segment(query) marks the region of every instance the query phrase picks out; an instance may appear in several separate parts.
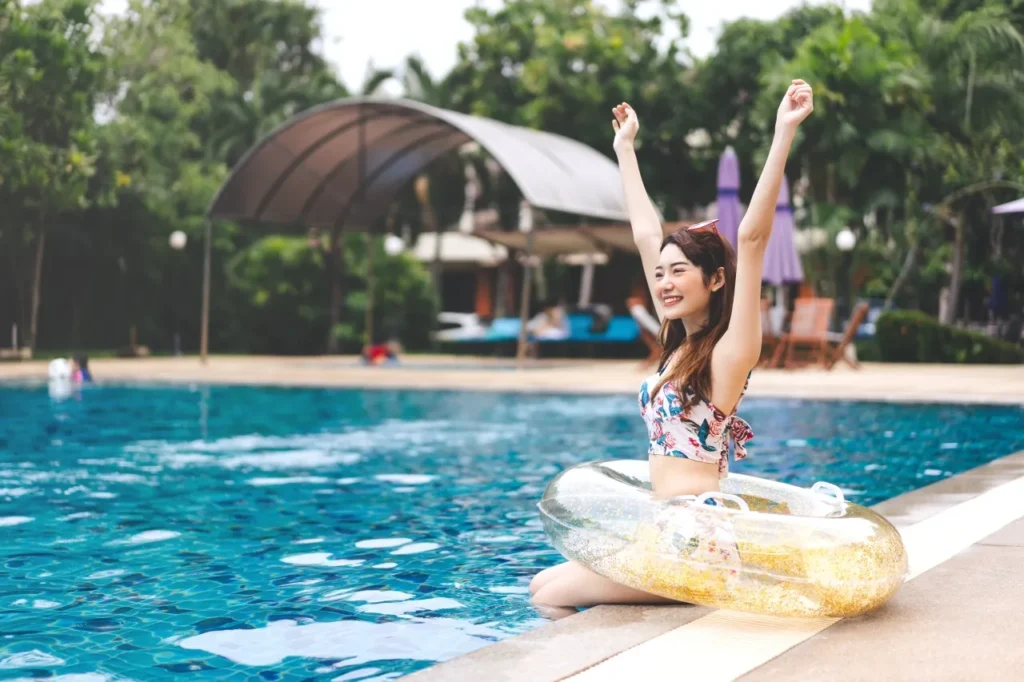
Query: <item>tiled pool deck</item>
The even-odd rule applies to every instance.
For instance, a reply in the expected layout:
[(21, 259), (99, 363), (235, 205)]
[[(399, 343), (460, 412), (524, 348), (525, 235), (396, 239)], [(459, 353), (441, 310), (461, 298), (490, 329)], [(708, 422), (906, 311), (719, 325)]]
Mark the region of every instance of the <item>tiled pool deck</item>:
[[(770, 619), (699, 607), (598, 607), (406, 677), (417, 682), (509, 681), (648, 682), (679, 679), (764, 681), (785, 680), (1019, 680), (1024, 666), (1024, 632), (1019, 621), (1024, 609), (1024, 583), (1018, 575), (1024, 560), (1024, 452), (1007, 457), (876, 505), (905, 534), (913, 577), (882, 610), (854, 619)], [(553, 360), (533, 363), (517, 371), (507, 361), (423, 356), (407, 358), (401, 367), (365, 368), (353, 358), (278, 358), (217, 356), (204, 367), (194, 358), (92, 361), (93, 374), (100, 380), (232, 383), (475, 390), (632, 393), (645, 373), (635, 362)], [(801, 398), (1024, 404), (1024, 366), (865, 365), (862, 370), (756, 371), (750, 383), (750, 395)], [(46, 363), (0, 364), (0, 380), (44, 378)]]

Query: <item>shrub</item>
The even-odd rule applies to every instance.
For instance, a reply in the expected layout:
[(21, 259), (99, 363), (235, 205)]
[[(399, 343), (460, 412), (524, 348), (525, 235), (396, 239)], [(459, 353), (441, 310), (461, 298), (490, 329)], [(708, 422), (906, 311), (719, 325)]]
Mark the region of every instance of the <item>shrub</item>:
[(941, 325), (935, 318), (918, 311), (887, 311), (880, 316), (876, 323), (876, 336), (882, 362), (962, 363), (985, 364), (1011, 364), (1024, 362), (1024, 349), (1017, 345), (953, 327)]
[(882, 360), (876, 337), (857, 340), (854, 343), (856, 350), (856, 356), (859, 361), (864, 362), (878, 362)]
[[(263, 238), (241, 252), (228, 265), (228, 278), (236, 306), (235, 312), (244, 335), (238, 344), (248, 352), (276, 354), (300, 354), (323, 353), (326, 344), (328, 327), (328, 281), (322, 251), (309, 246), (305, 238), (276, 235)], [(437, 309), (431, 280), (424, 266), (407, 254), (388, 256), (376, 239), (376, 276), (374, 316), (375, 336), (397, 335), (405, 347), (413, 350), (428, 347)], [(345, 266), (343, 281), (344, 302), (340, 324), (332, 331), (340, 342), (342, 352), (358, 352), (364, 341), (366, 298), (366, 235), (347, 235), (343, 247)]]

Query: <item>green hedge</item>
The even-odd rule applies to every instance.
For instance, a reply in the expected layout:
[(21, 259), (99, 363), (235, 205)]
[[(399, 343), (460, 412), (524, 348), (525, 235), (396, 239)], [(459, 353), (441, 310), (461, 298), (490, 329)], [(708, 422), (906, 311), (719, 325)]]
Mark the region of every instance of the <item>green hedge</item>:
[(864, 362), (878, 362), (882, 361), (881, 355), (876, 338), (872, 337), (853, 341), (856, 349), (856, 356), (859, 361)]
[[(236, 254), (226, 270), (232, 304), (232, 318), (243, 333), (244, 352), (275, 354), (309, 354), (324, 351), (329, 323), (328, 296), (329, 285), (322, 251), (310, 247), (306, 237), (272, 235), (263, 238)], [(420, 350), (431, 346), (430, 332), (435, 326), (437, 306), (433, 285), (426, 267), (406, 252), (392, 257), (384, 251), (382, 239), (373, 240), (375, 252), (374, 329), (378, 341), (395, 335), (407, 350)], [(353, 233), (345, 235), (343, 247), (344, 269), (343, 292), (345, 296), (340, 323), (334, 331), (342, 352), (358, 352), (364, 344), (367, 277), (367, 236)]]
[(941, 325), (935, 318), (918, 311), (886, 311), (876, 321), (876, 337), (882, 362), (963, 363), (986, 364), (1011, 364), (1024, 362), (1024, 351), (1020, 346), (957, 328)]

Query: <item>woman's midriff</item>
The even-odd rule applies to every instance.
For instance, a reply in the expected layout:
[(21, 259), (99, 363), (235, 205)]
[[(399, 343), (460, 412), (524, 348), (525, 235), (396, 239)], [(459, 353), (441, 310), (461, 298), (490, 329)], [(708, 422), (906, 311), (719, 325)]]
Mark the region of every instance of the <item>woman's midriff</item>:
[(720, 491), (718, 464), (700, 462), (683, 458), (657, 455), (650, 455), (649, 460), (651, 485), (656, 498), (667, 499), (681, 495), (699, 495), (706, 492)]

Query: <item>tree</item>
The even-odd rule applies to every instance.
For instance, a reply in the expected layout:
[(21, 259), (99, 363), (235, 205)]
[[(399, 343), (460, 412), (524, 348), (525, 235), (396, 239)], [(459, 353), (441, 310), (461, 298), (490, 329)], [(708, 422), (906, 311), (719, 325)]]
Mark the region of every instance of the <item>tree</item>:
[(296, 81), (318, 76), (329, 70), (314, 45), (321, 39), (319, 10), (302, 2), (271, 0), (220, 0), (213, 2), (202, 0), (189, 0), (189, 27), (200, 58), (228, 75), (245, 89), (258, 82), (263, 74), (270, 72), (287, 76)]
[[(172, 143), (140, 156), (153, 164), (148, 174), (163, 179), (160, 188), (198, 191), (200, 195), (187, 197), (173, 191), (146, 195), (146, 201), (163, 219), (158, 223), (161, 242), (172, 228), (197, 234), (202, 226), (206, 206), (231, 165), (275, 127), (304, 110), (349, 94), (312, 47), (319, 36), (316, 11), (297, 3), (244, 0), (215, 4), (178, 0), (165, 3), (137, 2), (130, 14), (113, 22), (107, 31), (112, 41), (126, 46), (117, 48), (125, 68), (145, 68), (149, 45), (154, 43), (166, 46), (165, 70), (130, 76), (131, 88), (117, 109), (138, 127), (152, 126), (140, 140), (166, 140)], [(223, 256), (245, 246), (253, 237), (242, 234), (234, 224), (220, 222), (215, 249)], [(163, 87), (163, 117), (145, 107), (154, 100), (154, 87)], [(388, 72), (372, 72), (364, 86), (370, 92), (392, 75)], [(175, 209), (187, 206), (192, 225), (180, 225)], [(174, 177), (192, 177), (191, 184), (174, 183)], [(170, 203), (161, 207), (152, 204), (162, 197)], [(221, 310), (220, 318), (231, 317), (229, 310)]]
[[(1012, 166), (1024, 151), (1024, 91), (1024, 39), (1006, 6), (978, 3), (965, 12), (962, 6), (971, 3), (947, 1), (889, 0), (877, 3), (875, 21), (882, 32), (913, 47), (930, 73), (930, 96), (935, 106), (928, 111), (927, 121), (937, 140), (926, 147), (914, 178), (923, 184), (917, 192), (925, 202), (943, 207), (932, 214), (953, 231), (949, 281), (949, 302), (940, 321), (950, 325), (958, 314), (966, 246), (972, 240), (971, 225), (988, 225), (987, 209), (992, 203), (961, 204), (954, 209), (953, 198), (962, 199), (967, 188), (982, 187), (1017, 170)], [(929, 5), (939, 14), (928, 13)]]
[[(22, 320), (27, 307), (30, 349), (36, 347), (46, 235), (58, 224), (75, 222), (75, 212), (85, 208), (93, 198), (89, 182), (96, 170), (96, 143), (93, 113), (97, 95), (102, 88), (103, 57), (90, 42), (93, 2), (89, 0), (44, 0), (27, 8), (5, 2), (0, 19), (0, 90), (7, 104), (0, 112), (0, 202), (9, 208), (14, 229), (5, 230), (17, 291), (31, 291), (28, 306), (22, 305)], [(30, 286), (25, 286), (25, 271), (20, 266), (25, 247), (34, 248)]]
[(436, 80), (418, 55), (410, 55), (406, 59), (398, 75), (406, 97), (436, 106), (446, 106), (449, 98), (450, 83), (448, 79)]
[[(681, 194), (680, 189), (699, 181), (705, 164), (686, 153), (685, 135), (695, 127), (695, 112), (699, 95), (689, 82), (681, 47), (673, 41), (664, 51), (657, 46), (664, 27), (671, 22), (685, 35), (687, 22), (673, 0), (653, 2), (638, 0), (625, 1), (622, 14), (611, 14), (598, 4), (576, 0), (511, 0), (495, 11), (477, 7), (465, 13), (474, 30), (473, 39), (460, 45), (458, 61), (447, 78), (452, 108), (514, 124), (565, 135), (611, 155), (610, 108), (621, 101), (630, 101), (649, 125), (642, 141), (641, 158), (649, 191), (664, 204), (673, 206)], [(659, 11), (646, 19), (639, 17), (641, 7), (652, 7)]]
[[(318, 235), (315, 239), (324, 246), (327, 256), (327, 273), (330, 283), (328, 299), (330, 322), (327, 339), (327, 352), (336, 352), (345, 336), (342, 324), (342, 312), (344, 289), (343, 284), (345, 277), (345, 260), (343, 252), (343, 239), (342, 232), (344, 225), (336, 220), (331, 229), (327, 240), (322, 240)], [(384, 83), (394, 77), (393, 71), (375, 69), (370, 64), (359, 95), (372, 96)], [(315, 229), (310, 232), (315, 235)], [(372, 308), (372, 302), (368, 305)]]
[[(132, 0), (129, 14), (111, 19), (104, 28), (105, 43), (112, 56), (109, 65), (110, 80), (117, 84), (116, 95), (107, 102), (110, 120), (104, 128), (108, 155), (115, 160), (125, 177), (120, 183), (122, 192), (137, 194), (151, 212), (175, 228), (198, 228), (214, 184), (224, 177), (224, 165), (209, 154), (206, 141), (196, 127), (233, 89), (233, 80), (211, 64), (201, 59), (189, 31), (189, 6), (187, 0)], [(185, 227), (176, 221), (182, 217), (196, 221)], [(181, 192), (195, 190), (197, 195), (183, 196)]]
[[(244, 153), (275, 127), (301, 112), (314, 106), (347, 96), (349, 92), (316, 51), (315, 44), (321, 38), (317, 9), (300, 2), (282, 2), (271, 0), (229, 0), (214, 3), (189, 0), (189, 29), (194, 40), (199, 58), (229, 76), (233, 87), (219, 99), (199, 128), (216, 158), (233, 167)], [(392, 74), (385, 72), (376, 76), (376, 84), (370, 84), (371, 90)]]
[[(387, 78), (401, 81), (408, 98), (566, 135), (610, 154), (609, 107), (626, 99), (637, 107), (645, 127), (640, 155), (649, 191), (667, 214), (712, 200), (717, 156), (727, 143), (740, 153), (744, 192), (751, 191), (758, 159), (767, 146), (780, 90), (793, 75), (810, 79), (816, 88), (817, 114), (802, 127), (789, 170), (809, 180), (812, 223), (829, 230), (849, 226), (861, 234), (854, 257), (866, 292), (934, 311), (938, 291), (948, 285), (947, 322), (977, 310), (993, 273), (1020, 289), (1018, 223), (992, 220), (990, 205), (1013, 198), (1024, 179), (1024, 0), (876, 0), (871, 11), (847, 16), (836, 6), (800, 6), (775, 21), (740, 20), (724, 26), (714, 55), (699, 61), (687, 53), (684, 40), (665, 40), (668, 29), (686, 36), (686, 21), (673, 2), (626, 0), (615, 13), (587, 0), (510, 0), (496, 10), (473, 9), (466, 13), (474, 29), (450, 74), (430, 74), (415, 55), (393, 72), (371, 69), (366, 82), (350, 89), (340, 82), (319, 53), (318, 11), (298, 0), (131, 0), (128, 10), (97, 27), (90, 0), (0, 1), (0, 157), (0, 200), (6, 211), (0, 226), (0, 316), (16, 318), (32, 345), (87, 342), (110, 347), (110, 330), (136, 325), (143, 339), (169, 338), (170, 307), (198, 296), (198, 258), (169, 250), (167, 235), (178, 228), (197, 238), (205, 225), (205, 210), (231, 165), (273, 127), (308, 108), (357, 92), (370, 95)], [(380, 254), (380, 240), (336, 231), (320, 240), (326, 250), (316, 255), (276, 241), (275, 228), (223, 223), (215, 231), (213, 281), (218, 290), (227, 275), (221, 266), (237, 254), (229, 296), (215, 296), (214, 342), (221, 348), (250, 348), (252, 330), (298, 306), (294, 334), (274, 335), (274, 348), (303, 351), (309, 328), (351, 348), (370, 317), (367, 296), (368, 254)], [(474, 201), (497, 206), (502, 226), (514, 228), (520, 195), (484, 151), (464, 149), (438, 160), (399, 193), (393, 209), (374, 229), (445, 229)], [(308, 268), (331, 286), (283, 282), (280, 297), (267, 282)], [(834, 253), (815, 252), (806, 265), (824, 280), (834, 277)], [(274, 302), (256, 310), (244, 296), (267, 290)], [(480, 191), (467, 199), (463, 192), (471, 168)], [(324, 295), (331, 303), (317, 314), (315, 298)], [(387, 298), (393, 291), (381, 282), (374, 295)]]
[(773, 121), (777, 102), (792, 78), (805, 78), (815, 89), (815, 115), (801, 126), (801, 137), (794, 152), (809, 176), (811, 198), (816, 201), (847, 205), (863, 213), (886, 201), (893, 203), (900, 194), (901, 166), (909, 162), (924, 132), (923, 113), (929, 108), (927, 72), (910, 46), (899, 40), (884, 40), (859, 16), (838, 23), (823, 24), (800, 43), (792, 59), (778, 63), (762, 72), (762, 92), (757, 105), (761, 120)]
[(883, 35), (900, 40), (911, 46), (931, 72), (932, 95), (935, 103), (931, 121), (942, 133), (960, 136), (970, 133), (972, 128), (995, 123), (1020, 131), (1024, 124), (1016, 114), (1024, 107), (1024, 94), (1021, 90), (1024, 62), (1024, 40), (1006, 7), (987, 4), (970, 11), (960, 12), (948, 19), (928, 12), (924, 7), (928, 3), (917, 0), (885, 0), (877, 5), (874, 23)]
[[(795, 155), (809, 178), (815, 207), (846, 206), (853, 210), (852, 227), (872, 234), (873, 243), (892, 258), (890, 300), (906, 283), (924, 245), (943, 242), (933, 232), (949, 229), (953, 238), (949, 254), (952, 303), (944, 321), (951, 322), (962, 279), (969, 224), (988, 225), (987, 208), (974, 193), (956, 207), (966, 215), (954, 215), (948, 199), (967, 187), (983, 184), (1009, 171), (1007, 159), (1014, 157), (1001, 138), (1021, 139), (1022, 106), (1020, 57), (1024, 43), (1002, 8), (986, 6), (955, 14), (947, 21), (939, 14), (927, 12), (918, 0), (884, 0), (875, 4), (874, 12), (824, 24), (802, 41), (791, 59), (775, 69), (766, 63), (761, 76), (765, 90), (759, 109), (767, 120), (790, 77), (808, 78), (816, 88), (816, 115), (803, 126)], [(876, 226), (869, 229), (858, 217), (876, 214), (882, 212)], [(922, 207), (942, 205), (943, 211), (926, 211)], [(929, 255), (947, 252), (931, 249)]]
[(954, 323), (959, 309), (959, 299), (964, 276), (968, 239), (979, 235), (970, 234), (969, 212), (970, 202), (974, 200), (976, 210), (986, 212), (994, 203), (990, 197), (986, 200), (985, 194), (998, 189), (1012, 189), (1016, 192), (1024, 192), (1024, 183), (998, 179), (1013, 171), (1015, 165), (1019, 167), (1020, 150), (1004, 139), (988, 139), (982, 148), (972, 146), (981, 141), (977, 136), (970, 145), (951, 143), (943, 145), (940, 152), (946, 163), (945, 185), (958, 188), (942, 198), (938, 204), (928, 208), (928, 213), (953, 230), (953, 239), (949, 273), (949, 296), (947, 304), (941, 310), (940, 322), (948, 325)]
[[(106, 247), (95, 252), (94, 268), (117, 271), (118, 287), (104, 294), (118, 302), (130, 328), (141, 327), (142, 337), (163, 336), (161, 319), (179, 319), (184, 281), (171, 288), (167, 286), (187, 263), (167, 247), (168, 235), (175, 230), (185, 231), (196, 245), (201, 243), (208, 201), (226, 176), (226, 167), (208, 153), (208, 143), (196, 129), (221, 99), (233, 90), (233, 81), (215, 66), (200, 59), (190, 31), (190, 8), (187, 0), (131, 0), (128, 13), (110, 18), (104, 26), (104, 46), (109, 55), (108, 74), (113, 93), (105, 104), (107, 122), (100, 131), (104, 159), (116, 169), (119, 206), (93, 215), (94, 239)], [(145, 303), (148, 297), (161, 301), (160, 307)]]
[[(295, 354), (315, 352), (330, 322), (322, 303), (326, 281), (323, 253), (313, 248), (303, 238), (274, 235), (259, 240), (236, 254), (228, 264), (230, 294), (238, 316), (247, 332), (245, 346), (250, 352)], [(370, 286), (375, 301), (373, 327), (400, 337), (406, 347), (421, 348), (427, 346), (437, 303), (425, 268), (408, 254), (387, 255), (380, 241), (360, 234), (345, 235), (342, 246), (347, 300), (334, 332), (341, 346), (350, 351), (360, 349)], [(367, 266), (372, 260), (382, 264), (373, 278), (368, 277)], [(371, 244), (376, 252), (370, 259), (366, 251)]]
[[(463, 205), (462, 180), (465, 165), (478, 161), (483, 155), (475, 154), (473, 160), (466, 158), (461, 163), (450, 155), (437, 161), (417, 176), (412, 183), (412, 192), (419, 210), (420, 229), (435, 233), (435, 252), (431, 270), (434, 287), (439, 298), (441, 291), (441, 271), (442, 233), (452, 224)], [(450, 108), (451, 78), (436, 80), (417, 55), (410, 55), (397, 75), (406, 97), (437, 107)], [(398, 213), (396, 209), (388, 218), (393, 223)], [(396, 197), (396, 204), (401, 203), (405, 196)]]
[[(708, 132), (710, 147), (706, 153), (711, 159), (708, 167), (717, 162), (717, 156), (728, 145), (733, 146), (741, 162), (741, 188), (748, 197), (756, 183), (756, 168), (761, 167), (754, 159), (770, 142), (775, 118), (757, 112), (755, 105), (761, 97), (767, 75), (785, 69), (780, 65), (793, 58), (804, 39), (820, 27), (841, 25), (844, 21), (842, 9), (833, 5), (815, 6), (803, 5), (791, 10), (775, 21), (742, 18), (725, 24), (716, 42), (715, 51), (695, 67), (696, 76), (694, 86), (700, 95), (695, 103), (700, 126)], [(715, 195), (714, 176), (710, 171), (697, 187), (702, 201), (711, 201)]]

